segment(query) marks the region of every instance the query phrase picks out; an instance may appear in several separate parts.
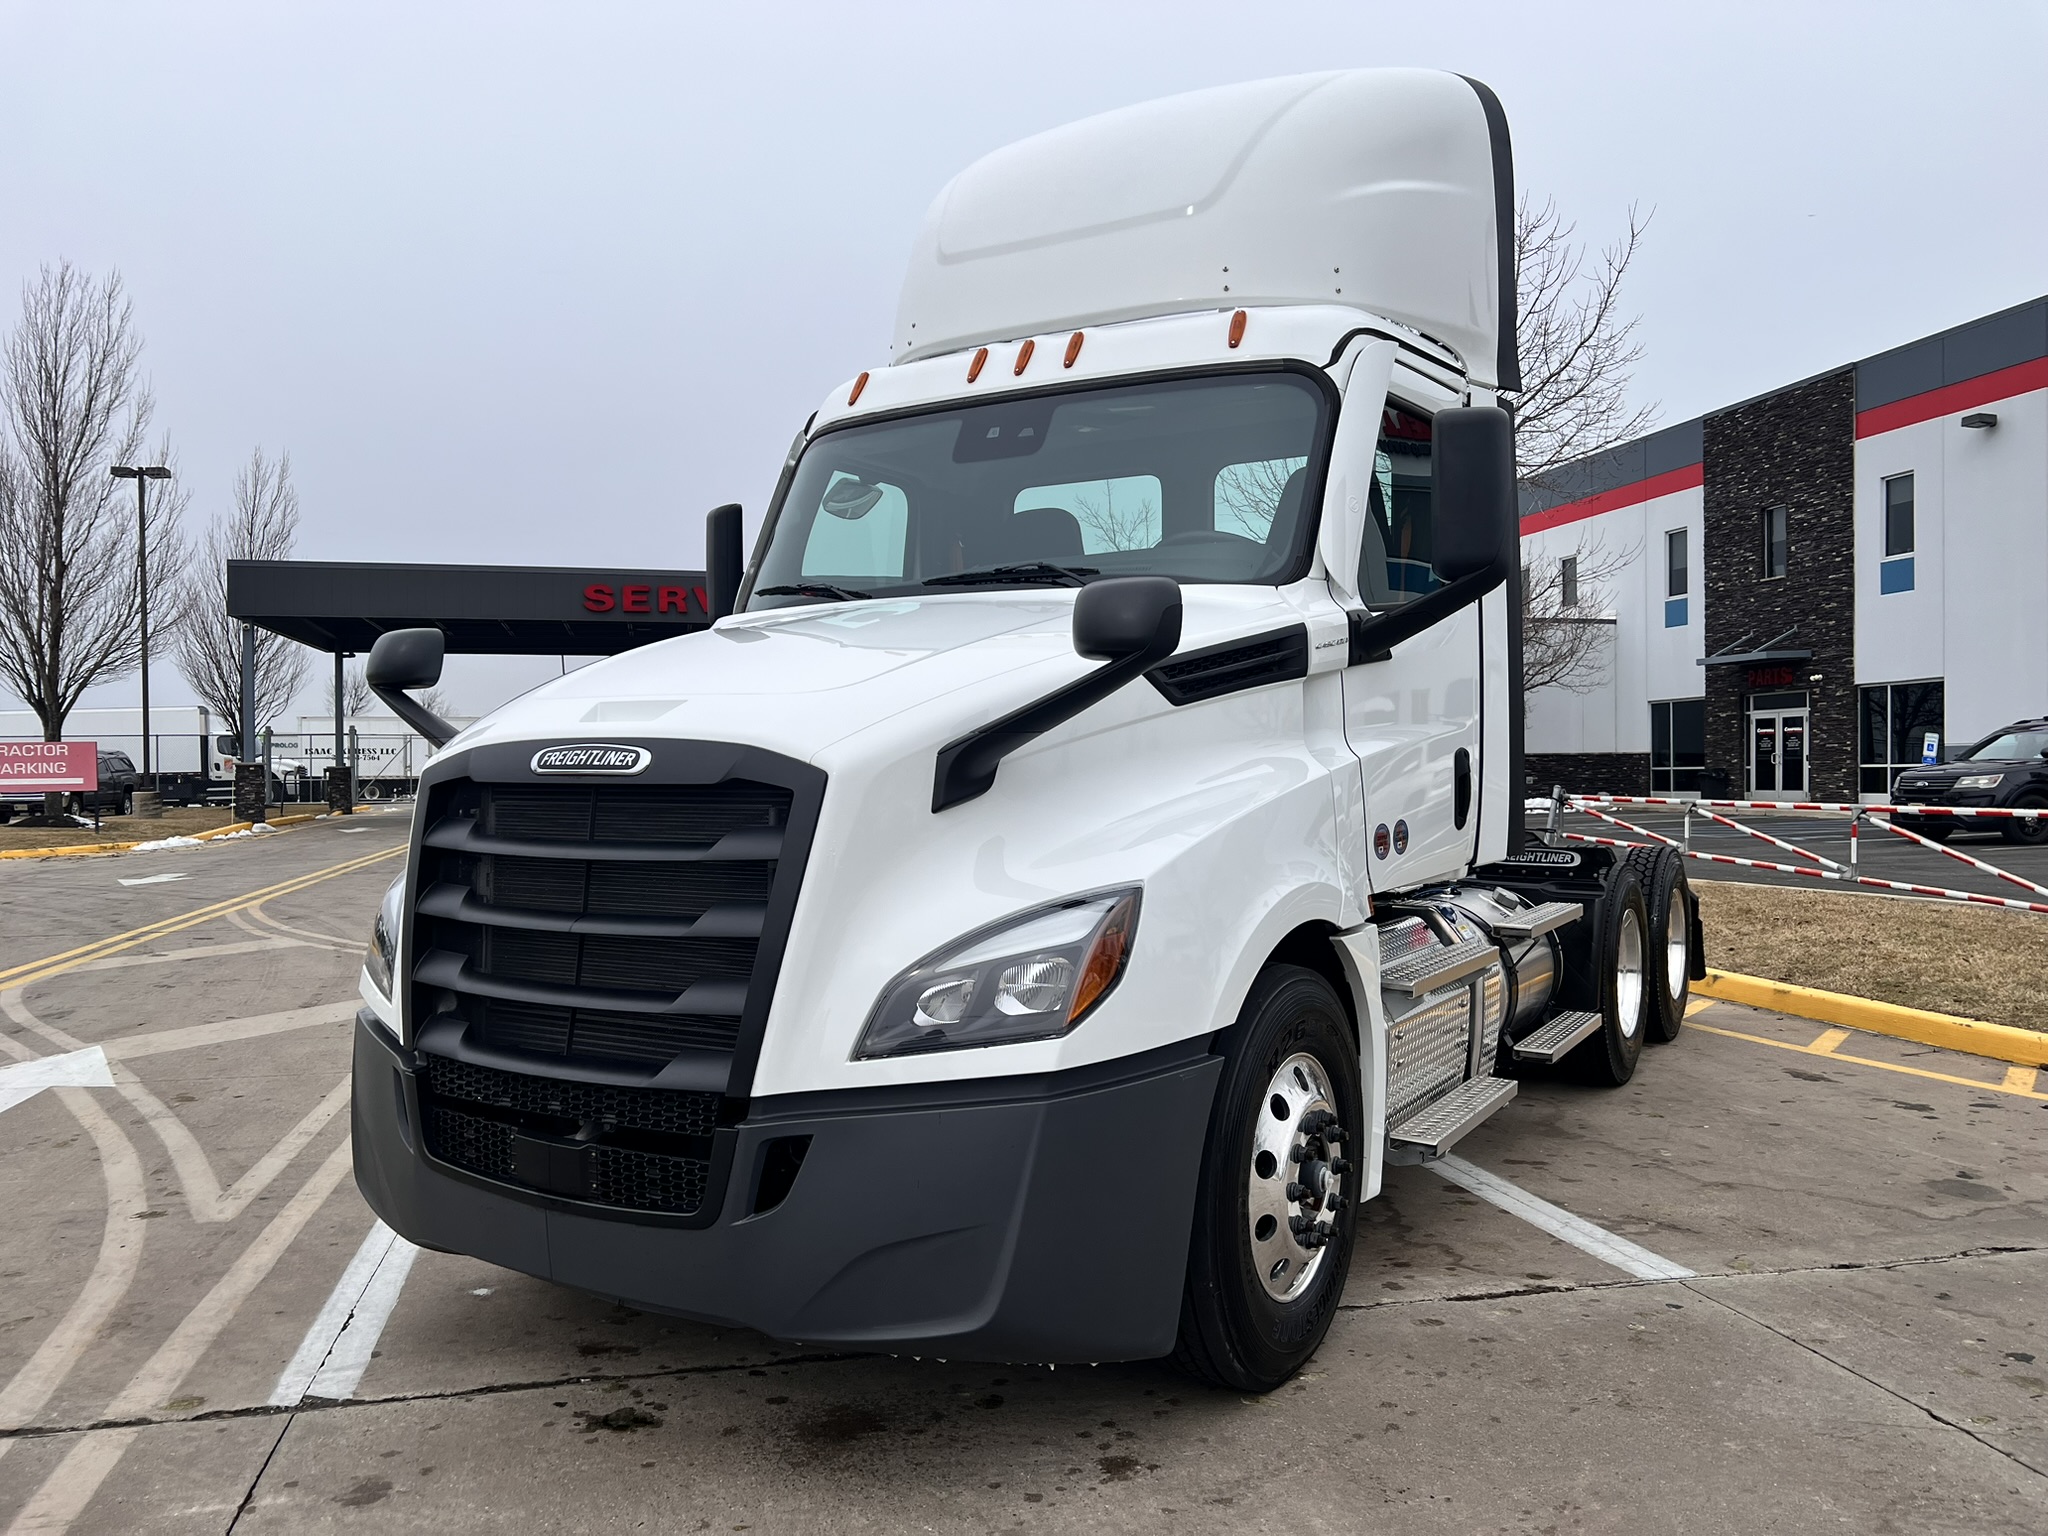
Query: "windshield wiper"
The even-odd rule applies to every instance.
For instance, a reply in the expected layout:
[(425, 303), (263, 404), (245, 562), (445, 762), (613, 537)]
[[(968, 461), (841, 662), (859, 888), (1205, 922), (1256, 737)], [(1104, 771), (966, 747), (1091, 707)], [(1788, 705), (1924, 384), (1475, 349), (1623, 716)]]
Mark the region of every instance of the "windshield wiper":
[(820, 598), (838, 601), (854, 601), (871, 599), (873, 594), (826, 583), (798, 583), (761, 588), (755, 595), (766, 596), (796, 596)]
[(999, 584), (1020, 580), (1034, 580), (1058, 585), (1079, 587), (1085, 584), (1085, 578), (1099, 573), (1098, 568), (1060, 565), (1041, 561), (1031, 561), (940, 575), (924, 580), (923, 585), (956, 585)]

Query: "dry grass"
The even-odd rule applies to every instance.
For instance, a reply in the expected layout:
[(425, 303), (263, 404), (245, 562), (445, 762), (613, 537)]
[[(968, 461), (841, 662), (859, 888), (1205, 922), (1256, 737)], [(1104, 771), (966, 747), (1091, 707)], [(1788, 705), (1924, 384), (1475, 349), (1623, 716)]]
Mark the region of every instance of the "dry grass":
[(0, 850), (126, 843), (190, 835), (230, 824), (233, 819), (227, 807), (198, 806), (166, 809), (159, 818), (104, 817), (97, 833), (91, 826), (69, 828), (25, 828), (14, 825), (0, 825)]
[(1991, 1022), (2033, 1029), (2048, 1028), (2048, 917), (1985, 907), (1714, 881), (1696, 881), (1710, 967)]

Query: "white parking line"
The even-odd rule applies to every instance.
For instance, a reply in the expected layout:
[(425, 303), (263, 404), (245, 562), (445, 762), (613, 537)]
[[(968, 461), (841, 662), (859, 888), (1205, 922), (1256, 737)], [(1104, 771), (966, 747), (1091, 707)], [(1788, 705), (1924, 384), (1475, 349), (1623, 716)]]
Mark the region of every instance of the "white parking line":
[(1681, 1280), (1695, 1277), (1696, 1273), (1531, 1194), (1508, 1181), (1456, 1156), (1446, 1155), (1425, 1165), (1452, 1183), (1598, 1259), (1642, 1280)]
[(399, 1236), (380, 1220), (375, 1223), (307, 1332), (268, 1400), (272, 1406), (295, 1407), (308, 1396), (338, 1401), (354, 1395), (420, 1249)]
[(114, 1083), (104, 1049), (96, 1045), (70, 1051), (64, 1054), (31, 1059), (0, 1069), (0, 1113), (25, 1101), (47, 1088), (72, 1087), (113, 1087)]

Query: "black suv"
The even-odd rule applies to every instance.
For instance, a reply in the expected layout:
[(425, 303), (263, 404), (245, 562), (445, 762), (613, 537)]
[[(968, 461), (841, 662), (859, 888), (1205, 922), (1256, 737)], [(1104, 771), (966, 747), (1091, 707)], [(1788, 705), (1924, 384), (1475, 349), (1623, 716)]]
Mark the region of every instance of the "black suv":
[[(140, 784), (140, 777), (132, 761), (125, 753), (115, 750), (100, 750), (97, 755), (99, 789), (91, 792), (67, 792), (62, 800), (64, 809), (77, 815), (96, 811), (126, 816), (132, 814), (135, 794)], [(0, 823), (8, 821), (16, 811), (32, 816), (40, 813), (44, 802), (40, 794), (16, 797), (0, 805)]]
[[(1893, 804), (2048, 809), (2048, 719), (2035, 719), (2011, 724), (1943, 764), (1906, 769), (1893, 784)], [(1941, 842), (1960, 830), (1998, 830), (2008, 842), (2035, 845), (2048, 843), (2048, 815), (2032, 818), (1925, 818), (1901, 815), (1894, 818), (1899, 825)]]

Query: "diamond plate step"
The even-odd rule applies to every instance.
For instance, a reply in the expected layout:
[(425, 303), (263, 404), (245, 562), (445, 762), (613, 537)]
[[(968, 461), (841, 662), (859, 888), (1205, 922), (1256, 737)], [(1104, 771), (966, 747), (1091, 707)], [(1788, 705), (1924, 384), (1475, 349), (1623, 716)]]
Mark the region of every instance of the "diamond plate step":
[(1427, 949), (1403, 958), (1382, 970), (1380, 980), (1382, 988), (1416, 996), (1465, 978), (1493, 963), (1498, 951), (1494, 943), (1486, 939), (1472, 939), (1450, 946)]
[(1559, 1014), (1530, 1035), (1512, 1045), (1512, 1056), (1519, 1062), (1554, 1063), (1602, 1027), (1602, 1017), (1598, 1012), (1572, 1011)]
[(1469, 1081), (1390, 1131), (1387, 1139), (1391, 1150), (1420, 1154), (1426, 1157), (1438, 1156), (1516, 1096), (1520, 1085), (1512, 1079), (1486, 1077)]
[(1518, 941), (1533, 938), (1559, 929), (1577, 920), (1582, 915), (1583, 907), (1579, 902), (1555, 901), (1539, 905), (1492, 924), (1496, 938)]

